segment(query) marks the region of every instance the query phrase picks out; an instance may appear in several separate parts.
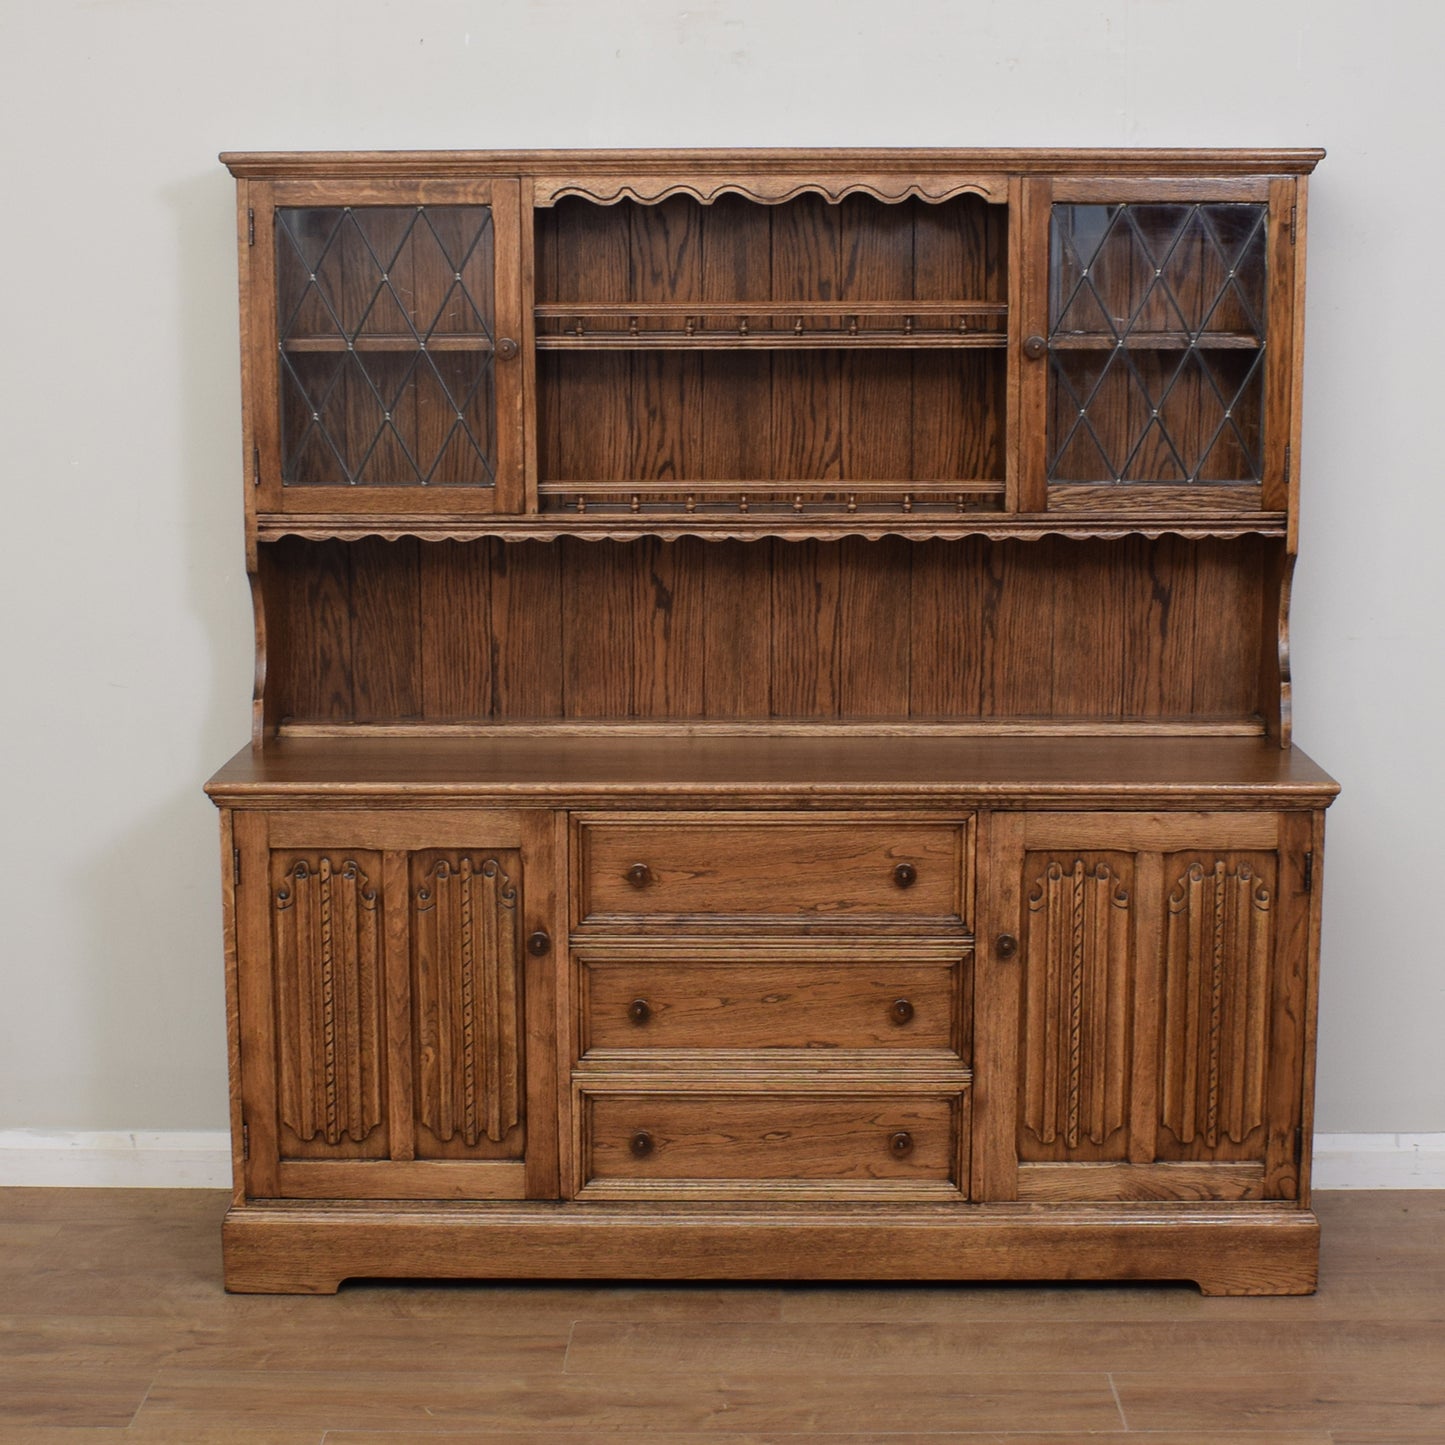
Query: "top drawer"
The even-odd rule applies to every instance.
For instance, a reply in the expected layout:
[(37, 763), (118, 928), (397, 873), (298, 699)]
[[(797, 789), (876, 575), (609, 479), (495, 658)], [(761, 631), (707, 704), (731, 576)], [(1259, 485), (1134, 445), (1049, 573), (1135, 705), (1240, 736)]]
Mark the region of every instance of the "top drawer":
[(971, 821), (880, 818), (842, 821), (825, 815), (694, 814), (652, 818), (635, 816), (578, 819), (573, 924), (640, 931), (688, 929), (713, 930), (745, 924), (797, 931), (835, 932), (855, 928), (900, 932), (967, 933), (972, 862)]

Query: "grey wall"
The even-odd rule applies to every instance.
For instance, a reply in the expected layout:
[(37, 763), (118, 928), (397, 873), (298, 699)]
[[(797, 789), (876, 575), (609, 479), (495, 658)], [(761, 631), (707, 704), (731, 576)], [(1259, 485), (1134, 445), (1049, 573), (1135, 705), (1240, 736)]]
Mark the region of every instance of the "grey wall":
[(1445, 517), (1437, 438), (1442, 190), (1437, 180), (1445, 10), (1436, 5), (1329, 0), (698, 0), (407, 0), (252, 0), (244, 6), (208, 0), (9, 1), (0, 53), (0, 127), (5, 157), (0, 442), (6, 481), (0, 539), (4, 615), (0, 835), (0, 1127), (107, 1129), (223, 1128), (226, 1116), (214, 817), (199, 785), (246, 738), (252, 636), (243, 572), (231, 182), (213, 158), (219, 149), (728, 145), (1326, 145), (1312, 194), (1304, 516), (1294, 622), (1298, 740), (1346, 784), (1330, 822), (1318, 1124), (1326, 1131), (1445, 1131), (1445, 969), (1433, 907), (1442, 879), (1440, 710)]

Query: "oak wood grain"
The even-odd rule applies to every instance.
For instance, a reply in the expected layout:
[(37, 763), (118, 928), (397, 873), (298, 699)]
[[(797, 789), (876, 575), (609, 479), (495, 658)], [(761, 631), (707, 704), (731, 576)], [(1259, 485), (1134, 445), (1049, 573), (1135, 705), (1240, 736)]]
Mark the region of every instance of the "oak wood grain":
[[(222, 1234), (230, 1288), (328, 1293), (349, 1275), (608, 1274), (644, 1277), (1189, 1278), (1210, 1296), (1308, 1293), (1317, 1283), (1318, 1221), (1307, 1209), (1323, 816), (1336, 785), (1290, 746), (1289, 582), (1298, 524), (1304, 181), (1320, 152), (892, 150), (237, 154), (248, 564), (256, 619), (255, 747), (211, 781), (222, 819), (236, 1197)], [(680, 1361), (595, 1401), (577, 1375), (496, 1343), (503, 1391), (479, 1399), (474, 1379), (361, 1331), (350, 1353), (295, 1346), (292, 1374), (326, 1385), (305, 1408), (356, 1407), (357, 1363), (393, 1363), (390, 1404), (341, 1426), (625, 1431), (662, 1411), (675, 1438), (727, 1416), (730, 1433), (936, 1429), (920, 1400), (955, 1359), (1011, 1371), (1032, 1345), (964, 1328), (875, 1345), (886, 1330), (839, 1328), (822, 1345), (839, 1390), (777, 1402), (757, 1382), (792, 1343), (746, 1352), (741, 1335), (581, 1332), (576, 1359)], [(98, 1369), (155, 1365), (137, 1429), (197, 1420), (207, 1389), (251, 1425), (287, 1400), (285, 1330), (239, 1342), (199, 1334), (164, 1360), (98, 1326)], [(1111, 1380), (1128, 1336), (1074, 1334), (1075, 1380), (1107, 1387), (1103, 1415), (1012, 1412), (1005, 1431), (1136, 1429)], [(1063, 317), (1076, 262), (1056, 243), (1072, 223), (1115, 226), (1093, 316)], [(1307, 1331), (1270, 1366), (1280, 1372), (1352, 1361)], [(1200, 1340), (1223, 1372), (1249, 1367), (1263, 1332)], [(1136, 223), (1175, 236), (1161, 267), (1124, 235)], [(1080, 405), (1103, 445), (1056, 455)], [(453, 409), (491, 461), (454, 456)], [(1194, 1363), (1184, 1329), (1160, 1344), (1165, 1369)], [(861, 1389), (924, 1360), (927, 1385)], [(443, 397), (428, 377), (482, 376), (473, 394)], [(19, 1330), (17, 1351), (51, 1364), (45, 1333)], [(292, 245), (306, 208), (338, 230)], [(326, 399), (300, 398), (294, 374), (336, 381)], [(1237, 256), (1213, 225), (1266, 237)], [(1361, 1359), (1395, 1369), (1403, 1339)]]

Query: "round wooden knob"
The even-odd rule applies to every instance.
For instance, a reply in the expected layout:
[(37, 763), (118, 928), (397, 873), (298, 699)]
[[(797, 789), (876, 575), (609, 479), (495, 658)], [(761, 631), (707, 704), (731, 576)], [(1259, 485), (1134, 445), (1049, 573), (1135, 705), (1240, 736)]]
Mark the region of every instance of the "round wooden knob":
[(545, 956), (551, 950), (551, 942), (549, 934), (543, 930), (538, 930), (530, 935), (527, 940), (527, 949), (530, 954), (537, 957)]
[(1039, 360), (1047, 354), (1047, 343), (1044, 337), (1037, 335), (1031, 335), (1023, 343), (1023, 352), (1026, 357), (1032, 360)]
[(911, 1134), (906, 1131), (897, 1131), (889, 1137), (889, 1150), (894, 1157), (901, 1158), (905, 1157), (912, 1152), (914, 1145)]
[(639, 998), (632, 1001), (628, 1008), (628, 1016), (634, 1024), (643, 1025), (649, 1021), (652, 1015), (651, 1007), (645, 999)]
[(907, 863), (900, 863), (893, 869), (893, 877), (897, 886), (901, 888), (911, 887), (917, 881), (917, 870), (914, 865)]
[(890, 1005), (889, 1014), (894, 1024), (903, 1025), (909, 1023), (914, 1017), (914, 1008), (910, 1001), (905, 998), (898, 998)]
[(629, 1144), (630, 1151), (635, 1157), (642, 1158), (647, 1156), (653, 1151), (654, 1143), (651, 1135), (646, 1131), (638, 1131), (632, 1135)]
[(505, 361), (513, 359), (519, 354), (519, 345), (514, 339), (503, 337), (496, 342), (495, 352), (498, 359)]
[(634, 863), (626, 872), (625, 876), (628, 882), (633, 886), (640, 889), (649, 885), (653, 880), (653, 876), (647, 864), (643, 863)]
[(997, 957), (1002, 960), (1012, 959), (1017, 954), (1019, 946), (1017, 938), (1011, 934), (1005, 933), (998, 936), (995, 943), (995, 952)]

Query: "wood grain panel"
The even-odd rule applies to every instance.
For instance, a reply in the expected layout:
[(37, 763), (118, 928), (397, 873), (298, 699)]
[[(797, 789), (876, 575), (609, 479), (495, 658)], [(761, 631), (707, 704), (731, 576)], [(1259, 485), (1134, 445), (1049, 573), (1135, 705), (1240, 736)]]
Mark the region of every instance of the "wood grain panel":
[(1124, 1158), (1127, 1154), (1128, 1083), (1133, 956), (1132, 919), (1133, 857), (1123, 853), (1090, 852), (1087, 857), (1030, 853), (1023, 859), (1025, 898), (1023, 1059), (1020, 1158), (1027, 1160)]
[(272, 852), (270, 872), (270, 904), (276, 999), (276, 1056), (279, 1074), (278, 1118), (283, 1128), (282, 1157), (387, 1157), (382, 1067), (385, 1056), (383, 1027), (381, 854), (358, 850), (344, 854)]
[[(1268, 853), (1171, 854), (1165, 858), (1166, 907), (1161, 1035), (1160, 1124), (1167, 1133), (1161, 1140), (1163, 1157), (1259, 1157), (1262, 1150), (1254, 1136), (1265, 1123), (1273, 936), (1276, 915), (1275, 858)], [(1254, 1146), (1242, 1154), (1238, 1147), (1252, 1141)]]
[(821, 951), (811, 957), (768, 952), (767, 945), (750, 941), (744, 958), (730, 952), (651, 953), (633, 944), (615, 955), (575, 949), (583, 998), (582, 1050), (731, 1049), (865, 1049), (958, 1051), (957, 1022), (961, 959), (916, 961), (910, 948), (874, 958), (850, 952)]
[[(586, 1154), (583, 1162), (587, 1182), (631, 1181), (664, 1192), (669, 1183), (714, 1181), (741, 1184), (766, 1181), (828, 1183), (845, 1194), (847, 1185), (946, 1183), (955, 1181), (956, 1098), (905, 1093), (847, 1096), (692, 1094), (610, 1094), (601, 1085), (584, 1093)], [(906, 1136), (904, 1147), (894, 1146), (899, 1134)]]
[(420, 588), (418, 544), (413, 538), (391, 542), (370, 539), (350, 545), (354, 654), (354, 704), (357, 720), (405, 718), (421, 715), (422, 707), (420, 640)]
[(562, 574), (564, 711), (568, 717), (627, 717), (633, 715), (636, 663), (633, 648), (633, 578), (636, 562), (626, 547), (599, 547), (586, 542), (569, 541), (562, 544)]
[(911, 651), (909, 631), (912, 560), (910, 543), (896, 538), (874, 542), (849, 539), (839, 544), (838, 651), (837, 691), (839, 716), (852, 718), (888, 718), (908, 715)]
[(305, 543), (289, 538), (266, 550), (272, 564), (261, 573), (275, 600), (267, 606), (267, 615), (285, 618), (284, 635), (271, 635), (267, 687), (279, 695), (277, 717), (307, 717), (340, 721), (354, 717), (350, 547), (340, 542)]
[[(963, 830), (957, 825), (897, 820), (833, 823), (750, 820), (720, 816), (709, 822), (589, 821), (579, 823), (577, 864), (581, 892), (575, 903), (578, 923), (654, 919), (752, 917), (819, 924), (880, 919), (928, 919), (935, 926), (961, 928), (964, 881)], [(901, 865), (915, 870), (913, 879), (901, 883), (895, 872)], [(638, 864), (647, 870), (644, 878), (629, 877)]]
[(308, 722), (665, 719), (797, 720), (1160, 719), (1248, 720), (1260, 717), (1262, 577), (1257, 543), (1158, 541), (959, 541), (663, 542), (654, 538), (635, 542), (275, 543), (264, 546), (260, 581), (268, 613), (286, 617), (286, 626), (268, 630), (268, 711)]
[(424, 717), (449, 721), (494, 716), (493, 637), (497, 634), (492, 614), (493, 579), (491, 569), (492, 548), (474, 543), (440, 542), (419, 548), (421, 702)]
[(757, 718), (772, 716), (772, 587), (774, 542), (766, 539), (751, 543), (705, 544), (699, 561), (703, 582), (703, 622), (704, 716), (716, 719)]
[(977, 578), (977, 547), (970, 543), (955, 545), (932, 541), (912, 544), (909, 595), (909, 716), (919, 718), (978, 713), (980, 692), (979, 652), (963, 619), (976, 614), (971, 585)]
[[(706, 610), (708, 603), (702, 564), (708, 544), (696, 538), (669, 544), (647, 537), (629, 545), (626, 556), (633, 564), (631, 609), (634, 710), (637, 716), (657, 718), (693, 718), (704, 714)], [(728, 624), (735, 627), (737, 618), (728, 618)]]
[(825, 544), (805, 542), (773, 548), (771, 705), (773, 715), (782, 718), (836, 717), (839, 710), (839, 645), (841, 552)]
[(988, 575), (980, 620), (987, 650), (988, 672), (985, 678), (984, 714), (988, 716), (1040, 717), (1050, 715), (1053, 692), (1053, 637), (1055, 559), (1051, 552), (1005, 546), (987, 554)]
[(512, 718), (554, 718), (563, 715), (565, 646), (569, 632), (563, 607), (562, 549), (555, 545), (535, 543), (514, 544), (493, 541), (488, 548), (490, 584), (490, 634), (488, 640), (492, 688), (485, 715), (501, 720)]
[(521, 950), (517, 909), (521, 878), (520, 854), (512, 850), (422, 850), (411, 855), (407, 905), (410, 917), (415, 1087), (419, 1157), (500, 1157), (520, 1154), (523, 1101)]

